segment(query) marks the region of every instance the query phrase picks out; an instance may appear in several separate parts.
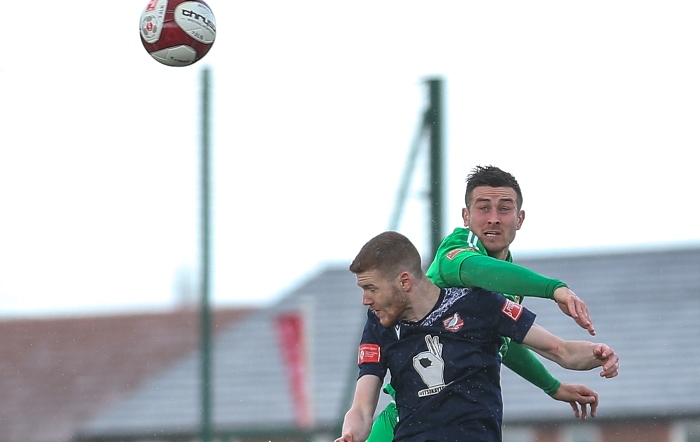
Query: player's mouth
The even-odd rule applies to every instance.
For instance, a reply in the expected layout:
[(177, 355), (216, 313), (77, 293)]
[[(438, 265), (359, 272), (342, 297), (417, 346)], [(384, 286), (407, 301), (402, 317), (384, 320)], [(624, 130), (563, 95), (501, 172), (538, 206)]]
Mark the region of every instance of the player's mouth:
[(493, 231), (486, 231), (488, 232), (484, 232), (484, 236), (489, 237), (495, 237), (500, 235), (502, 233)]

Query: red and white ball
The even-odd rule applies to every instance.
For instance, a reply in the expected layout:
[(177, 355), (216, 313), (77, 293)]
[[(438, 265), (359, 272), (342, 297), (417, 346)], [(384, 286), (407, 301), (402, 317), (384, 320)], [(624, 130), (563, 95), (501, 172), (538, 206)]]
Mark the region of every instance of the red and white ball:
[(210, 7), (203, 0), (150, 0), (141, 16), (140, 25), (141, 40), (146, 51), (157, 61), (168, 66), (185, 66), (193, 64), (206, 55), (213, 45), (216, 35), (216, 25), (214, 15)]

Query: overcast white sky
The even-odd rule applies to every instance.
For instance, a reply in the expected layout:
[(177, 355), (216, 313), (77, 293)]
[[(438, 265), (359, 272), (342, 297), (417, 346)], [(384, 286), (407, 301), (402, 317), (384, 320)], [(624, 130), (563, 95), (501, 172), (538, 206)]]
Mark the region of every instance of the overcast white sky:
[[(464, 177), (477, 164), (495, 164), (515, 174), (524, 190), (526, 221), (513, 247), (516, 258), (528, 254), (700, 244), (697, 168), (700, 112), (700, 3), (692, 1), (530, 2), (394, 1), (209, 1), (217, 20), (218, 40), (201, 63), (185, 68), (163, 67), (148, 56), (139, 42), (138, 21), (146, 0), (65, 3), (38, 0), (31, 20), (5, 20), (0, 90), (0, 316), (102, 312), (169, 307), (177, 301), (179, 281), (196, 278), (198, 263), (199, 84), (202, 67), (211, 66), (213, 81), (213, 301), (218, 304), (266, 303), (328, 262), (347, 264), (367, 239), (387, 228), (411, 140), (426, 98), (425, 78), (439, 74), (445, 81), (447, 172), (447, 231), (460, 223)], [(410, 190), (406, 216), (400, 228), (423, 250), (428, 248), (424, 183), (420, 172)]]

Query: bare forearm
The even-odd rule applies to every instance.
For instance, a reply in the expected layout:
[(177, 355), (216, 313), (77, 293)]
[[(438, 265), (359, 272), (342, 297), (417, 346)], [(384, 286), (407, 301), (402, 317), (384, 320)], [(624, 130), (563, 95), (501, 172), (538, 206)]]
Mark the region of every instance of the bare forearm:
[(587, 341), (563, 341), (550, 348), (532, 348), (532, 350), (545, 357), (555, 362), (564, 368), (572, 370), (589, 370), (600, 366), (604, 363), (594, 355), (594, 350), (597, 344)]
[(573, 370), (588, 370), (602, 365), (600, 359), (596, 357), (594, 351), (597, 345), (588, 341), (566, 341), (550, 333), (546, 330), (535, 323), (528, 332), (522, 344), (526, 347), (536, 352), (542, 356), (555, 362), (565, 368)]
[(346, 414), (343, 424), (341, 437), (335, 440), (337, 442), (364, 442), (369, 436), (380, 391), (381, 381), (377, 376), (370, 375), (366, 375), (359, 378), (357, 382), (355, 394), (351, 408)]
[(373, 414), (367, 413), (363, 410), (358, 408), (351, 408), (346, 414), (343, 424), (342, 431), (342, 435), (352, 435), (352, 442), (364, 442), (369, 436), (373, 421)]

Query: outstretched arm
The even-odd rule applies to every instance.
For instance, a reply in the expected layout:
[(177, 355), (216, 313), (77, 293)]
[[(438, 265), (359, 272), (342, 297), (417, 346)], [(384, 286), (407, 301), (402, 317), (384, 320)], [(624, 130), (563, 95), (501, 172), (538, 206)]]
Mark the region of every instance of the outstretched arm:
[(508, 349), (501, 361), (504, 365), (534, 385), (538, 387), (555, 400), (569, 403), (576, 418), (586, 419), (589, 414), (588, 410), (590, 407), (590, 415), (594, 417), (599, 399), (597, 393), (583, 385), (577, 384), (563, 383), (554, 378), (538, 358), (528, 349), (511, 340), (508, 345)]
[(358, 379), (354, 398), (350, 410), (346, 413), (342, 428), (342, 435), (334, 441), (337, 442), (364, 442), (368, 438), (373, 422), (373, 416), (377, 405), (381, 387), (381, 379), (373, 375), (364, 375)]
[(585, 303), (560, 280), (546, 277), (519, 265), (476, 253), (462, 252), (450, 259), (447, 254), (438, 255), (427, 275), (441, 287), (479, 287), (496, 292), (522, 296), (527, 296), (554, 299), (562, 311), (573, 318), (580, 327), (587, 329), (591, 335), (595, 335), (595, 330)]
[(526, 380), (544, 391), (547, 395), (553, 395), (559, 388), (562, 383), (552, 376), (543, 364), (530, 350), (511, 340), (508, 344), (507, 349), (502, 359), (503, 364), (517, 374)]
[(527, 333), (523, 341), (524, 346), (553, 361), (565, 368), (575, 370), (588, 370), (602, 366), (603, 368), (600, 374), (602, 377), (611, 378), (617, 376), (619, 367), (619, 358), (612, 348), (604, 344), (598, 344), (587, 341), (566, 341), (550, 333), (535, 323)]

